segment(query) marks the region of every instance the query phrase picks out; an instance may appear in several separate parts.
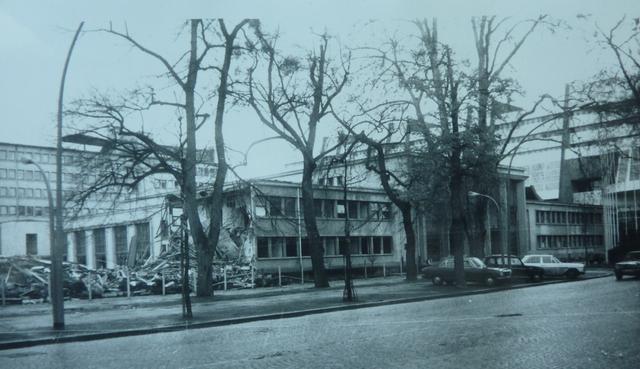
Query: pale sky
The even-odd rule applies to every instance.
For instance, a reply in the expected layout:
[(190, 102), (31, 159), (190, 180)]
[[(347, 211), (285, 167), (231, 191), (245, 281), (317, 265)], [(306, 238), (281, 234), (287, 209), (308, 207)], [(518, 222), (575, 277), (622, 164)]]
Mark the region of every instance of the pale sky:
[[(400, 1), (294, 1), (189, 1), (189, 7), (178, 1), (0, 1), (0, 102), (2, 109), (0, 141), (39, 145), (54, 145), (57, 95), (63, 63), (75, 29), (81, 20), (85, 21), (85, 31), (108, 26), (110, 21), (121, 30), (126, 22), (130, 35), (164, 55), (176, 55), (184, 48), (174, 42), (184, 20), (193, 17), (205, 18), (224, 17), (230, 25), (243, 17), (260, 18), (264, 27), (271, 30), (278, 28), (289, 44), (309, 45), (312, 31), (320, 33), (326, 30), (339, 38), (341, 43), (353, 46), (375, 40), (395, 32), (406, 34), (410, 29), (407, 20), (438, 17), (440, 40), (451, 43), (473, 60), (471, 15), (487, 15), (510, 16), (516, 20), (529, 18), (545, 13), (570, 25), (571, 29), (562, 30), (553, 35), (545, 31), (538, 31), (526, 44), (506, 72), (517, 79), (527, 92), (523, 104), (544, 93), (561, 96), (565, 83), (588, 78), (613, 62), (610, 55), (599, 52), (589, 40), (596, 22), (603, 28), (610, 28), (621, 16), (640, 17), (640, 1)], [(130, 87), (162, 71), (161, 66), (120, 41), (103, 34), (85, 33), (78, 41), (68, 74), (65, 98), (66, 103), (94, 89), (116, 91)], [(284, 170), (284, 164), (299, 161), (299, 156), (279, 140), (256, 146), (251, 153), (245, 175), (263, 175)], [(236, 109), (228, 114), (225, 125), (228, 146), (243, 151), (255, 140), (273, 135), (267, 129), (260, 126), (252, 113)], [(211, 130), (204, 130), (199, 143), (210, 143)], [(377, 19), (377, 27), (361, 27), (370, 19)], [(577, 14), (591, 14), (591, 20), (577, 20)], [(161, 130), (153, 133), (171, 138), (173, 133)], [(145, 121), (145, 130), (154, 130), (152, 123)]]

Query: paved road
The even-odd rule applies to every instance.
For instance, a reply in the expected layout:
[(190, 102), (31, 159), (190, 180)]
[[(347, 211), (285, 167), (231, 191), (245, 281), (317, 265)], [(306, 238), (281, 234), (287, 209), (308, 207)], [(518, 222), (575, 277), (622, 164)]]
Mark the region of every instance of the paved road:
[(611, 277), (580, 282), (551, 285), (472, 296), (347, 311), (273, 321), (267, 321), (215, 328), (86, 342), (42, 346), (0, 352), (0, 368), (317, 368), (623, 368), (636, 369), (640, 367), (640, 280), (630, 278), (618, 283)]

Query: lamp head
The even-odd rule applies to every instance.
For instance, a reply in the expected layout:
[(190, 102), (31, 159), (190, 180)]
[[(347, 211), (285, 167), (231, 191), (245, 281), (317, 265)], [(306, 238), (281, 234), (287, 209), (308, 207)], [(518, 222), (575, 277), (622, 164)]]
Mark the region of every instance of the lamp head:
[(34, 163), (33, 160), (26, 158), (22, 158), (21, 161), (24, 164), (32, 164)]

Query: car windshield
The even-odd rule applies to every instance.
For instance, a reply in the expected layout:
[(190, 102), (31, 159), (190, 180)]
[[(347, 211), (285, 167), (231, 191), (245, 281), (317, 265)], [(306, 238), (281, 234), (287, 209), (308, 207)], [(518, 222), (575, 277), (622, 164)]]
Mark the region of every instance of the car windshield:
[(636, 252), (631, 252), (626, 255), (625, 260), (640, 260), (640, 251)]
[(540, 261), (539, 257), (535, 256), (526, 256), (523, 258), (523, 262), (528, 263), (539, 263)]
[(553, 263), (561, 263), (557, 258), (553, 257), (552, 260)]
[(467, 266), (467, 262), (469, 262), (471, 267), (479, 268), (483, 268), (486, 267), (484, 263), (484, 262), (477, 258), (473, 257), (465, 259), (465, 266)]

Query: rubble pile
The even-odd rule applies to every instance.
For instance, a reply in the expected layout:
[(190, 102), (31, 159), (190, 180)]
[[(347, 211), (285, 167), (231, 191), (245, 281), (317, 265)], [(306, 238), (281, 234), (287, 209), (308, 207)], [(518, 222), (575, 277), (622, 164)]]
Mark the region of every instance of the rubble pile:
[[(131, 268), (119, 266), (113, 269), (102, 269), (92, 270), (82, 264), (63, 262), (63, 285), (65, 298), (79, 298), (83, 299), (132, 295), (167, 294), (180, 293), (182, 286), (180, 256), (180, 252), (167, 252), (154, 259), (150, 258), (142, 265)], [(0, 292), (5, 304), (21, 304), (46, 302), (48, 298), (48, 284), (52, 261), (31, 256), (14, 256), (12, 257), (0, 257)], [(263, 276), (253, 276), (251, 265), (242, 265), (228, 261), (217, 261), (214, 266), (214, 289), (224, 289), (226, 276), (226, 289), (255, 287), (254, 281), (257, 277), (259, 285), (265, 285)], [(193, 290), (196, 277), (195, 260), (190, 260), (191, 267), (189, 272), (190, 290)]]

